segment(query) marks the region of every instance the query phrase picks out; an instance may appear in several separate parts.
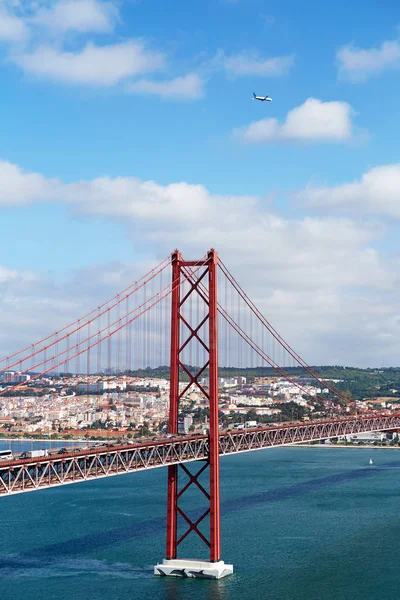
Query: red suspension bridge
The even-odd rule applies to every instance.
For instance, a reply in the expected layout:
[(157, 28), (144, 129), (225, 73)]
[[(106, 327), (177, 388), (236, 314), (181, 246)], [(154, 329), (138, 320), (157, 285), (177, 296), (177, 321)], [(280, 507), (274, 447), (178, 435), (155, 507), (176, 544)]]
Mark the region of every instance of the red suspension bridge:
[[(86, 383), (88, 397), (102, 372), (126, 373), (140, 369), (149, 371), (160, 365), (169, 366), (168, 438), (156, 441), (88, 449), (36, 458), (23, 458), (0, 462), (0, 496), (30, 491), (164, 466), (168, 468), (166, 560), (155, 568), (155, 574), (219, 578), (232, 572), (232, 566), (221, 562), (220, 535), (220, 485), (219, 456), (325, 439), (365, 432), (400, 429), (400, 415), (344, 416), (347, 400), (331, 381), (323, 381), (277, 332), (247, 295), (213, 249), (199, 260), (185, 262), (178, 250), (125, 290), (79, 319), (37, 342), (7, 356), (0, 363), (0, 374), (7, 385), (0, 392), (0, 402), (5, 406), (14, 402), (15, 395), (22, 394), (28, 378), (30, 387), (55, 373), (62, 377), (82, 377)], [(228, 373), (239, 373), (251, 368), (258, 377), (261, 402), (265, 402), (269, 394), (274, 394), (273, 385), (266, 384), (272, 371), (303, 402), (313, 396), (313, 402), (335, 409), (336, 418), (253, 428), (242, 431), (221, 431), (219, 424), (219, 409), (224, 396), (219, 384), (218, 366)], [(177, 437), (179, 417), (194, 390), (199, 403), (209, 408), (209, 431), (207, 435), (190, 435)], [(178, 548), (190, 534), (197, 535), (208, 549), (208, 561), (178, 559)], [(205, 498), (206, 508), (194, 521), (182, 499), (194, 488)], [(305, 375), (314, 384), (311, 388), (299, 374)], [(16, 381), (10, 379), (10, 373), (19, 373)], [(167, 273), (172, 264), (172, 277)]]

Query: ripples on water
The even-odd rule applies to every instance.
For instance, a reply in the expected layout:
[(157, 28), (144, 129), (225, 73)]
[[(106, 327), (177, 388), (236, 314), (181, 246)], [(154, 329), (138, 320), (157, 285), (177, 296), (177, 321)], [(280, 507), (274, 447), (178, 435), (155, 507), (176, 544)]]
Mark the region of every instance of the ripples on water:
[(112, 578), (133, 579), (139, 578), (145, 576), (147, 577), (153, 573), (153, 568), (150, 564), (147, 568), (136, 568), (125, 563), (115, 563), (113, 564), (102, 561), (91, 559), (70, 559), (66, 558), (62, 560), (46, 558), (44, 561), (42, 557), (34, 558), (24, 557), (20, 555), (11, 555), (0, 558), (0, 577), (8, 577), (16, 579), (23, 578), (51, 578), (74, 577), (84, 575), (100, 576), (108, 579)]
[[(377, 600), (385, 594), (397, 599), (399, 583), (397, 546), (400, 533), (399, 501), (400, 497), (400, 451), (373, 450), (374, 466), (368, 466), (370, 450), (282, 448), (226, 458), (221, 461), (222, 481), (223, 559), (234, 564), (234, 576), (217, 582), (158, 578), (153, 577), (153, 564), (164, 557), (166, 471), (162, 469), (0, 499), (3, 526), (0, 530), (0, 556), (1, 600), (64, 600), (117, 600), (121, 599), (182, 600), (200, 599), (233, 600), (267, 599), (282, 600)], [(189, 516), (195, 519), (203, 505), (203, 499), (194, 497)], [(186, 547), (186, 556), (197, 556), (202, 547), (193, 544)]]

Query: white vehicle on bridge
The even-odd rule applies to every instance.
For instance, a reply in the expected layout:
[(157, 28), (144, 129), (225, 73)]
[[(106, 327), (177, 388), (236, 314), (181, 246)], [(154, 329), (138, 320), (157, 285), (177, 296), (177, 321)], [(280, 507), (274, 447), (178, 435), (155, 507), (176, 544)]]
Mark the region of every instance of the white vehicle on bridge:
[(21, 453), (21, 458), (36, 458), (49, 456), (49, 454), (48, 450), (44, 449), (39, 449), (41, 450), (37, 450), (27, 451), (22, 454)]
[(13, 460), (13, 458), (14, 458), (11, 450), (1, 450), (0, 453), (0, 460)]

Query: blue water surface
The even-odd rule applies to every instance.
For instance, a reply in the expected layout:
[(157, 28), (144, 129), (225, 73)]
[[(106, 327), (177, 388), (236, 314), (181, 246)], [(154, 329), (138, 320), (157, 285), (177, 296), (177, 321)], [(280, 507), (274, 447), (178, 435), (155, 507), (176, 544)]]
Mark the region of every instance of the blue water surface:
[[(221, 459), (222, 559), (234, 565), (234, 576), (217, 581), (153, 577), (153, 565), (163, 559), (165, 544), (166, 469), (158, 469), (1, 498), (0, 559), (1, 600), (151, 600), (250, 600), (254, 599), (293, 600), (379, 600), (383, 597), (400, 598), (400, 509), (400, 450), (370, 449), (330, 449), (309, 447), (270, 449)], [(191, 535), (182, 544), (181, 557), (207, 557), (206, 548)], [(186, 508), (193, 520), (206, 505), (198, 490), (191, 490), (186, 499)], [(368, 465), (371, 456), (374, 464)]]

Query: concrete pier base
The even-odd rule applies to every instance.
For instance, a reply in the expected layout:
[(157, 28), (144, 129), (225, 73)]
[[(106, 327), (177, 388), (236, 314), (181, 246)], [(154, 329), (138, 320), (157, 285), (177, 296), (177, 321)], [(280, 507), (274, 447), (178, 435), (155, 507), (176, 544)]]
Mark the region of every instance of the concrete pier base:
[(159, 576), (192, 577), (196, 578), (219, 579), (233, 573), (233, 565), (225, 564), (224, 561), (215, 562), (187, 559), (171, 559), (173, 560), (164, 559), (162, 563), (155, 566), (154, 569), (154, 575)]

